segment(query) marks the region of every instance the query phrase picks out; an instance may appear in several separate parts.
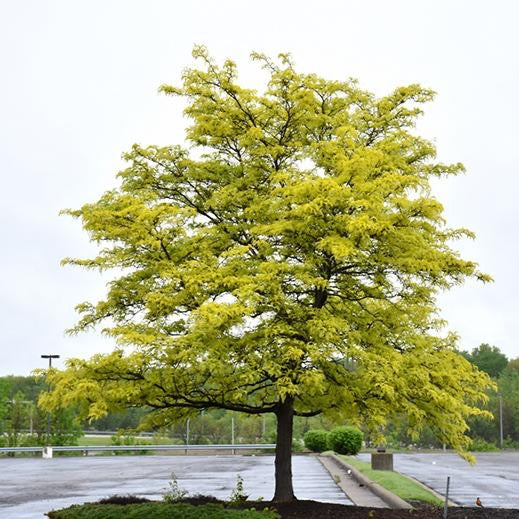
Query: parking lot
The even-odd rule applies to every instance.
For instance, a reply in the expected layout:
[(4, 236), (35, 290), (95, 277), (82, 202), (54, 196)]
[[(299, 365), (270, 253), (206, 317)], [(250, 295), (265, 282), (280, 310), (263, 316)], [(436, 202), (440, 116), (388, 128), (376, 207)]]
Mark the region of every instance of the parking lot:
[[(268, 500), (272, 498), (274, 489), (274, 456), (116, 456), (58, 457), (48, 460), (37, 458), (0, 458), (0, 517), (22, 519), (41, 519), (46, 512), (71, 505), (96, 500), (113, 495), (137, 495), (159, 500), (167, 489), (173, 472), (181, 486), (192, 494), (208, 494), (223, 499), (228, 499), (236, 484), (236, 478), (239, 473), (244, 481), (244, 489), (251, 499), (262, 497)], [(329, 474), (315, 457), (305, 456), (293, 456), (294, 491), (299, 498), (352, 504), (337, 486)]]
[[(23, 519), (41, 519), (44, 513), (50, 510), (88, 501), (93, 501), (116, 494), (123, 495), (132, 494), (159, 499), (168, 488), (168, 483), (173, 472), (181, 487), (192, 493), (208, 494), (224, 499), (229, 497), (235, 485), (238, 473), (242, 476), (246, 493), (253, 499), (260, 497), (271, 499), (274, 490), (273, 477), (273, 456), (237, 456), (113, 456), (63, 457), (46, 460), (39, 458), (0, 458), (0, 517)], [(465, 506), (473, 506), (478, 496), (486, 507), (519, 508), (519, 453), (486, 453), (477, 455), (478, 463), (473, 467), (455, 454), (394, 454), (394, 469), (411, 476), (444, 495), (447, 476), (451, 476), (450, 489), (450, 500)], [(316, 458), (309, 456), (294, 456), (293, 465), (295, 494), (300, 498), (351, 504)], [(369, 462), (369, 455), (363, 454), (358, 457)]]
[[(466, 506), (475, 506), (475, 501), (478, 496), (485, 507), (519, 508), (519, 452), (505, 452), (501, 453), (477, 453), (477, 463), (472, 466), (455, 454), (449, 453), (419, 454), (394, 454), (394, 469), (420, 481), (441, 494), (445, 495), (447, 476), (450, 476), (450, 499), (458, 504)], [(358, 457), (364, 461), (369, 461), (369, 455), (363, 453)]]

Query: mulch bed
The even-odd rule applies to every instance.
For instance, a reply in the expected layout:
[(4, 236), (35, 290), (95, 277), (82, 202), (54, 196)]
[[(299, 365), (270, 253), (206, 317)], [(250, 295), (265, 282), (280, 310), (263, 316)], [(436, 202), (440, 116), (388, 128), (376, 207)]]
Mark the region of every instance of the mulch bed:
[[(281, 504), (277, 503), (257, 503), (253, 505), (257, 510), (266, 505), (272, 509), (276, 509), (283, 519), (443, 519), (443, 509), (431, 506), (415, 504), (415, 510), (398, 510), (360, 507), (312, 501), (297, 501), (292, 503)], [(454, 507), (448, 507), (448, 519), (471, 519), (475, 518), (486, 519), (519, 519), (519, 509), (501, 509)]]
[[(281, 515), (282, 519), (443, 519), (443, 509), (421, 503), (412, 503), (415, 509), (409, 510), (397, 510), (377, 508), (371, 508), (320, 502), (309, 500), (299, 500), (289, 503), (277, 503), (266, 501), (246, 501), (240, 505), (232, 505), (241, 508), (254, 508), (258, 510), (265, 508), (274, 509)], [(448, 518), (453, 519), (519, 519), (519, 509), (501, 509), (473, 507), (448, 507)], [(217, 502), (224, 503), (210, 496), (197, 496), (183, 500), (192, 504), (205, 504), (211, 502)]]
[[(371, 508), (320, 502), (308, 500), (299, 500), (287, 503), (277, 503), (266, 501), (247, 501), (237, 505), (230, 505), (210, 496), (196, 496), (183, 499), (182, 502), (198, 505), (213, 503), (219, 503), (230, 507), (241, 508), (254, 508), (258, 510), (265, 508), (274, 509), (281, 515), (282, 519), (443, 519), (443, 509), (421, 503), (413, 503), (414, 509), (410, 510), (397, 510), (377, 508)], [(474, 507), (448, 507), (448, 519), (519, 519), (519, 509), (502, 509)], [(101, 502), (115, 504), (129, 504), (133, 502), (143, 502), (148, 500), (129, 496), (125, 497), (114, 496)]]

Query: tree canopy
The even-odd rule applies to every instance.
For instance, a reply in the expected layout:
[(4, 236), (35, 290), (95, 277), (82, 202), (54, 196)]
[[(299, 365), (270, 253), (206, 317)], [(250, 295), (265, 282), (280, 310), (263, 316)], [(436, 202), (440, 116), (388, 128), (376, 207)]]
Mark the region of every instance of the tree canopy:
[(124, 156), (129, 166), (119, 173), (120, 185), (94, 203), (66, 212), (79, 219), (92, 240), (99, 244), (99, 255), (90, 259), (65, 259), (66, 264), (115, 273), (103, 300), (78, 305), (81, 317), (73, 332), (99, 326), (119, 344), (113, 353), (96, 355), (88, 360), (70, 359), (66, 371), (51, 370), (49, 378), (54, 390), (42, 400), (50, 408), (78, 401), (86, 415), (95, 418), (114, 408), (145, 405), (155, 410), (148, 419), (158, 427), (207, 408), (223, 408), (253, 414), (273, 412), (278, 420), (275, 500), (292, 499), (290, 452), (293, 416), (331, 414), (379, 433), (390, 417), (405, 414), (414, 435), (428, 423), (441, 439), (462, 453), (468, 444), (465, 419), (475, 413), (490, 380), (456, 352), (454, 335), (440, 333), (443, 325), (435, 303), (437, 293), (470, 278), (489, 280), (472, 261), (463, 260), (451, 246), (455, 239), (473, 236), (467, 229), (449, 229), (442, 216), (442, 204), (431, 195), (430, 179), (458, 174), (464, 167), (436, 161), (434, 144), (412, 133), (421, 105), (433, 99), (433, 92), (418, 85), (404, 86), (381, 98), (361, 89), (354, 80), (336, 81), (296, 71), (288, 54), (274, 60), (259, 54), (251, 55), (264, 69), (268, 78), (264, 93), (238, 85), (236, 65), (228, 59), (220, 67), (201, 46), (193, 50), (201, 66), (184, 71), (182, 87), (161, 86), (162, 93), (187, 99), (185, 113), (191, 122), (185, 133), (188, 146), (135, 146)]
[(497, 378), (508, 365), (508, 360), (505, 354), (502, 353), (498, 347), (483, 343), (481, 345), (473, 349), (470, 353), (464, 351), (464, 356), (481, 370), (485, 372), (493, 378)]

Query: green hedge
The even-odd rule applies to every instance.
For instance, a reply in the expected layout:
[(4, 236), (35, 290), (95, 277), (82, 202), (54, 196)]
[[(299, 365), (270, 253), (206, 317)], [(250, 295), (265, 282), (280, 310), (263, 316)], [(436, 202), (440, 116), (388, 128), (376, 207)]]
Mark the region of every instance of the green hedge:
[(225, 508), (221, 505), (214, 504), (202, 505), (197, 506), (183, 503), (175, 504), (169, 504), (158, 502), (124, 505), (113, 505), (91, 504), (76, 506), (48, 513), (49, 519), (279, 519), (279, 515), (272, 511), (242, 510)]
[(329, 444), (331, 449), (340, 454), (349, 455), (356, 455), (362, 448), (363, 435), (361, 431), (355, 427), (349, 426), (341, 426), (333, 429), (329, 434)]
[(305, 433), (304, 438), (304, 443), (306, 448), (314, 452), (321, 452), (325, 451), (329, 449), (329, 432), (321, 429), (311, 429)]

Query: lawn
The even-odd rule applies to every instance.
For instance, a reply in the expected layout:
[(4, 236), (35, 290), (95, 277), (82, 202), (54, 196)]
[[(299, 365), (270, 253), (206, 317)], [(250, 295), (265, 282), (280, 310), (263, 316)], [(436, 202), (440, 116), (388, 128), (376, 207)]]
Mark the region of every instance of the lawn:
[(108, 446), (112, 445), (111, 436), (96, 437), (90, 436), (82, 436), (78, 441), (78, 445), (85, 446)]
[[(109, 446), (113, 445), (112, 440), (112, 436), (107, 435), (105, 436), (82, 436), (78, 441), (78, 445), (85, 446)], [(155, 444), (159, 445), (170, 444), (174, 442), (171, 438), (163, 437), (147, 437), (135, 436), (135, 440), (136, 444)]]

